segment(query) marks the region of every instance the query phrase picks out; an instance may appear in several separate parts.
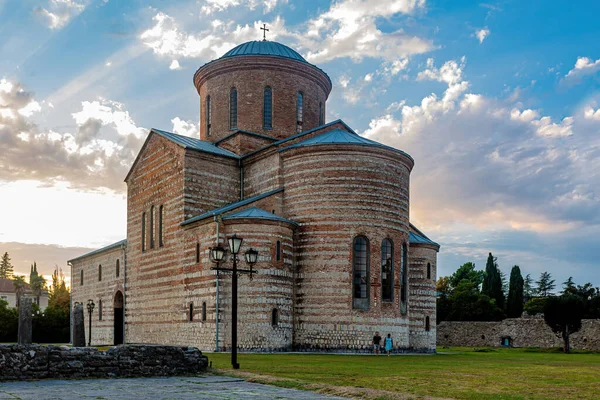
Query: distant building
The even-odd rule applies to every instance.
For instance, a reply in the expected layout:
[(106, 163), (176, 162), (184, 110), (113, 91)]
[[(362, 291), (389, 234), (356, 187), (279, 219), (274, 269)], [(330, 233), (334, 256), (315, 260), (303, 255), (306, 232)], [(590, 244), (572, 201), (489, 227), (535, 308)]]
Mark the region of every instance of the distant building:
[[(8, 307), (12, 308), (16, 307), (16, 290), (14, 286), (13, 281), (8, 279), (0, 279), (0, 300), (8, 301)], [(25, 284), (25, 288), (24, 295), (33, 298), (33, 302), (38, 304), (41, 310), (46, 309), (48, 305), (48, 292), (43, 290), (39, 299), (39, 304), (37, 298), (33, 294), (29, 286), (29, 284)]]
[(92, 344), (100, 345), (126, 342), (192, 345), (205, 350), (231, 348), (231, 277), (223, 274), (218, 279), (208, 254), (211, 246), (226, 246), (227, 238), (234, 234), (244, 238), (241, 253), (252, 247), (259, 252), (255, 279), (240, 278), (239, 343), (240, 350), (274, 351), (301, 350), (346, 351), (370, 351), (373, 333), (392, 334), (397, 351), (435, 352), (435, 284), (439, 246), (409, 222), (409, 183), (414, 161), (407, 153), (362, 137), (341, 120), (325, 122), (326, 101), (333, 86), (329, 76), (292, 49), (274, 41), (242, 43), (217, 60), (205, 64), (194, 74), (194, 84), (200, 97), (200, 138), (190, 138), (152, 128), (127, 177), (127, 239), (68, 261), (72, 267), (72, 302), (94, 301)]

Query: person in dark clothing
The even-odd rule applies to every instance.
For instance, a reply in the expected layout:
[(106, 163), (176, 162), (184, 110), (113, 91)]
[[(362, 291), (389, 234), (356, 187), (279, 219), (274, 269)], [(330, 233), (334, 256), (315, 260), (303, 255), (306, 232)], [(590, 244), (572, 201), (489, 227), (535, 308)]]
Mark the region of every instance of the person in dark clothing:
[(378, 355), (380, 350), (381, 337), (379, 334), (379, 332), (375, 332), (375, 335), (372, 340), (373, 348), (375, 355)]

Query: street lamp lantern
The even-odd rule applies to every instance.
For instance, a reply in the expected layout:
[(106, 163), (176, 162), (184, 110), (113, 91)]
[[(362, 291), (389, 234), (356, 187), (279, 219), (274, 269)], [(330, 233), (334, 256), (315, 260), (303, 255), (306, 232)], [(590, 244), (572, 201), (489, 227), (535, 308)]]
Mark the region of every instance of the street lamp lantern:
[(95, 305), (92, 299), (88, 299), (87, 308), (89, 316), (89, 332), (88, 347), (91, 346), (92, 325), (92, 315)]
[(218, 263), (222, 261), (224, 257), (225, 253), (225, 249), (224, 248), (220, 246), (215, 246), (217, 247), (212, 247), (210, 250), (211, 257), (213, 261)]
[(252, 266), (257, 262), (258, 254), (259, 253), (255, 250), (251, 248), (245, 252), (245, 259), (246, 263)]
[(234, 235), (229, 238), (228, 240), (230, 252), (234, 255), (238, 255), (243, 239), (234, 234)]

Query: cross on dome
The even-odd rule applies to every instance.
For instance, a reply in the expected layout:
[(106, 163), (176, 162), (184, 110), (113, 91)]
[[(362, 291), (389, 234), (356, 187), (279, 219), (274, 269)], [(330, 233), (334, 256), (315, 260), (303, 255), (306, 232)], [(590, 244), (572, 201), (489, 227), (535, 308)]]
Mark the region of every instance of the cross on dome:
[(263, 41), (266, 41), (266, 32), (270, 30), (267, 28), (266, 27), (266, 23), (263, 23), (263, 27), (259, 28), (262, 30), (263, 30)]

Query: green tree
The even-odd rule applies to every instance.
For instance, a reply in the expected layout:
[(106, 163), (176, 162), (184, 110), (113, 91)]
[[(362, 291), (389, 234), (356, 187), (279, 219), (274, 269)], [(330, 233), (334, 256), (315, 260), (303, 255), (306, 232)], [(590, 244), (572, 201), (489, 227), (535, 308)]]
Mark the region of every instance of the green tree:
[(36, 304), (40, 305), (39, 304), (40, 298), (43, 291), (47, 289), (46, 282), (44, 278), (38, 274), (36, 262), (34, 260), (34, 264), (31, 267), (29, 283), (31, 291), (36, 298)]
[(70, 302), (70, 293), (69, 289), (66, 285), (64, 275), (61, 269), (60, 270), (57, 265), (52, 277), (52, 283), (49, 289), (49, 295), (48, 304), (49, 308), (52, 308), (69, 312)]
[(536, 283), (537, 287), (536, 290), (536, 294), (539, 296), (546, 297), (552, 294), (552, 291), (555, 287), (555, 280), (553, 280), (551, 274), (547, 272), (542, 272), (539, 279)]
[(0, 278), (5, 279), (12, 279), (13, 275), (13, 267), (8, 252), (5, 252), (0, 261)]
[(17, 342), (18, 320), (18, 313), (16, 309), (8, 307), (8, 302), (0, 299), (0, 342)]
[(483, 281), (484, 276), (484, 272), (482, 271), (475, 270), (475, 264), (472, 262), (467, 262), (458, 268), (455, 272), (450, 278), (449, 283), (453, 288), (457, 287), (462, 280), (466, 280), (472, 282), (477, 289), (478, 290)]
[(13, 281), (13, 286), (15, 287), (16, 301), (16, 305), (18, 309), (20, 305), (20, 300), (25, 291), (26, 282), (23, 276), (14, 276)]
[(527, 301), (524, 305), (524, 311), (529, 315), (543, 314), (546, 302), (549, 297), (533, 297)]
[(523, 301), (524, 281), (519, 266), (515, 265), (511, 270), (507, 304), (507, 316), (510, 318), (516, 318), (521, 316), (523, 311)]
[(572, 277), (570, 276), (566, 281), (562, 283), (563, 287), (562, 295), (563, 294), (573, 294), (573, 293), (576, 289), (576, 287)]
[(581, 321), (584, 315), (585, 309), (585, 304), (580, 297), (572, 295), (563, 295), (561, 296), (548, 298), (544, 310), (544, 318), (546, 323), (558, 337), (562, 337), (564, 344), (564, 353), (570, 353), (570, 335), (580, 330), (581, 326)]
[(524, 280), (523, 291), (524, 291), (524, 295), (527, 300), (531, 299), (535, 294), (535, 291), (533, 287), (533, 279), (532, 279), (530, 274), (527, 274)]
[(472, 281), (462, 280), (449, 298), (451, 308), (446, 320), (461, 321), (495, 321), (502, 320), (505, 316), (503, 312), (489, 296), (482, 294)]
[(496, 301), (496, 305), (502, 310), (504, 307), (504, 294), (502, 288), (502, 278), (495, 258), (490, 252), (486, 264), (486, 268), (482, 288), (482, 294), (486, 295)]

